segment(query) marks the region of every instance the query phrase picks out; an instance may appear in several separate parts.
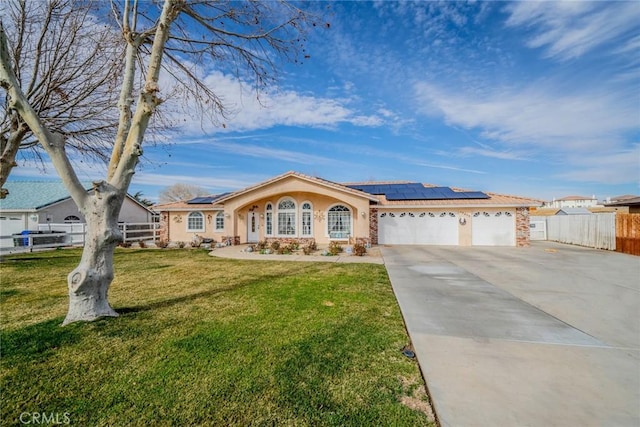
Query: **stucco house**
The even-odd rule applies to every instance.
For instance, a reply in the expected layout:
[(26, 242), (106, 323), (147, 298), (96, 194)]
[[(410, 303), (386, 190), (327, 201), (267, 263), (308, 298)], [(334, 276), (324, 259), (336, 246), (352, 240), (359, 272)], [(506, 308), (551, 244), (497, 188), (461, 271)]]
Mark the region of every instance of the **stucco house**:
[(567, 196), (559, 199), (555, 199), (551, 202), (550, 207), (559, 208), (557, 209), (568, 208), (584, 208), (595, 207), (599, 205), (597, 199), (595, 195), (590, 197), (584, 196), (578, 196), (574, 195), (572, 196)]
[(236, 244), (278, 239), (292, 239), (303, 243), (311, 239), (322, 245), (334, 240), (375, 244), (418, 244), (471, 246), (480, 245), (528, 246), (529, 242), (529, 206), (541, 206), (541, 201), (527, 198), (474, 191), (467, 191), (418, 183), (398, 182), (374, 182), (342, 184), (291, 171), (235, 192), (154, 206), (154, 210), (159, 213), (163, 239), (171, 241), (192, 241), (195, 236), (229, 244)]
[[(38, 230), (40, 224), (62, 224), (85, 223), (84, 218), (62, 183), (58, 181), (8, 181), (4, 187), (9, 190), (9, 195), (4, 199), (0, 199), (0, 236), (7, 236), (27, 230)], [(118, 221), (126, 223), (151, 223), (155, 214), (128, 194), (123, 204)], [(83, 183), (88, 192), (92, 187), (92, 183)]]

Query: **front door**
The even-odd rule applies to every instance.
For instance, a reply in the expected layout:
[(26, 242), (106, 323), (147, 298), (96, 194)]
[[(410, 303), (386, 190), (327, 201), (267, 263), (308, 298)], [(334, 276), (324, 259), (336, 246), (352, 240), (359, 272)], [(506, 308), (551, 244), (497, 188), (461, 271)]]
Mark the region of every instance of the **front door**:
[(248, 220), (247, 224), (248, 228), (247, 233), (247, 243), (254, 243), (258, 242), (259, 238), (259, 218), (257, 212), (248, 212)]

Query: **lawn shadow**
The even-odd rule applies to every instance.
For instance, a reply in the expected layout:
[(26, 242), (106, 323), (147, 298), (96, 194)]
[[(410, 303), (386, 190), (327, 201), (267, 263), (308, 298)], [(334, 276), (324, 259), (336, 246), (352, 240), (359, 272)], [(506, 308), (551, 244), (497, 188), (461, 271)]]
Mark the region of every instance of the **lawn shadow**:
[[(150, 311), (157, 309), (166, 308), (181, 304), (216, 295), (237, 290), (262, 283), (282, 278), (282, 274), (270, 274), (268, 275), (262, 275), (241, 281), (231, 285), (220, 287), (191, 294), (183, 295), (150, 303), (133, 306), (117, 307), (113, 307), (117, 312), (122, 315), (132, 314)], [(293, 271), (290, 269), (287, 274), (296, 274), (300, 271)], [(302, 271), (306, 268), (303, 264), (299, 270)]]
[(24, 357), (29, 358), (36, 356), (43, 356), (63, 346), (76, 343), (83, 338), (83, 333), (82, 329), (74, 325), (69, 325), (65, 327), (61, 327), (63, 316), (11, 331), (4, 331), (0, 332), (0, 340), (2, 343), (2, 358), (7, 359)]

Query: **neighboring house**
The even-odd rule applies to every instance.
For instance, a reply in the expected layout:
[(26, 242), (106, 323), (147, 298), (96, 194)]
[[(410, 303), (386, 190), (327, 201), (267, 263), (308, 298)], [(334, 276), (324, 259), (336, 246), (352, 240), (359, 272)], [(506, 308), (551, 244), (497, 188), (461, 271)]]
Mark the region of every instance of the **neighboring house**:
[[(4, 187), (10, 191), (6, 199), (0, 199), (0, 236), (7, 236), (27, 230), (39, 230), (39, 224), (84, 223), (84, 217), (79, 211), (75, 203), (71, 198), (69, 193), (61, 182), (53, 182), (15, 181), (6, 183)], [(151, 223), (155, 214), (128, 194), (123, 204), (118, 221), (129, 223)], [(88, 191), (92, 188), (92, 183), (82, 183)]]
[(588, 215), (593, 213), (589, 210), (589, 209), (581, 207), (576, 207), (578, 208), (564, 208), (557, 211), (555, 215), (583, 215), (587, 214)]
[(313, 239), (318, 243), (325, 244), (333, 240), (377, 244), (479, 245), (525, 246), (529, 244), (529, 207), (542, 205), (540, 201), (526, 198), (473, 191), (465, 191), (414, 183), (359, 183), (341, 184), (295, 172), (288, 172), (252, 186), (230, 193), (155, 206), (154, 210), (161, 215), (161, 228), (165, 240), (190, 242), (196, 236), (232, 244), (280, 239), (290, 239), (302, 242)]
[(598, 206), (598, 201), (595, 195), (591, 197), (579, 196), (568, 196), (558, 199), (554, 199), (551, 203), (549, 207), (558, 208), (558, 209), (565, 208), (585, 208)]
[(616, 199), (612, 198), (612, 200), (616, 200), (609, 203), (605, 204), (605, 206), (610, 207), (628, 207), (628, 213), (640, 213), (640, 196), (624, 196)]
[(640, 196), (636, 195), (619, 195), (621, 196), (610, 197), (606, 199), (605, 205), (622, 202), (626, 202), (632, 199), (636, 199), (640, 198)]

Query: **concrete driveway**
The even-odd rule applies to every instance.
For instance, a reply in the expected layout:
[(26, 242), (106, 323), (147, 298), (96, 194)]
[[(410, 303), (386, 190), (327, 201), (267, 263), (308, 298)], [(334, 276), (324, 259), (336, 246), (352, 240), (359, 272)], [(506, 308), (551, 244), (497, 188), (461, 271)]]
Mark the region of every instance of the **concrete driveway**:
[(640, 257), (549, 242), (534, 242), (531, 248), (399, 246), (381, 248), (383, 258), (410, 335), (441, 426), (640, 426)]

